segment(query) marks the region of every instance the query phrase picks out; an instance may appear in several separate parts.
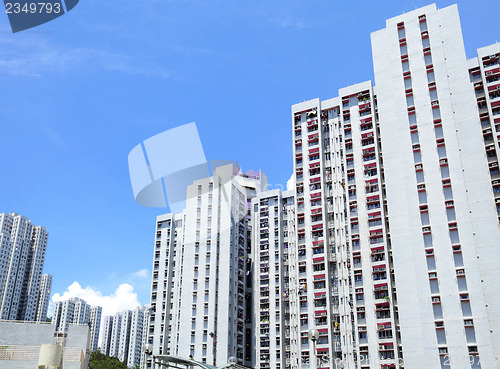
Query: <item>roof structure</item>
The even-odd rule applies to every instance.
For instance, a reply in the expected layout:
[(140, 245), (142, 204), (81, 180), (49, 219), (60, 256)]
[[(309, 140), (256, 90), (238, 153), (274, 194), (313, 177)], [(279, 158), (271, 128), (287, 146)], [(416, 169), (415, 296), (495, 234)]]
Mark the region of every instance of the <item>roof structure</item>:
[(180, 357), (165, 355), (160, 355), (158, 356), (154, 356), (155, 365), (159, 365), (159, 369), (176, 368), (182, 369), (187, 368), (192, 368), (217, 369), (232, 369), (230, 368), (239, 369), (252, 369), (245, 366), (238, 364), (229, 363), (220, 367), (216, 367), (208, 364), (195, 361), (196, 360), (182, 358)]

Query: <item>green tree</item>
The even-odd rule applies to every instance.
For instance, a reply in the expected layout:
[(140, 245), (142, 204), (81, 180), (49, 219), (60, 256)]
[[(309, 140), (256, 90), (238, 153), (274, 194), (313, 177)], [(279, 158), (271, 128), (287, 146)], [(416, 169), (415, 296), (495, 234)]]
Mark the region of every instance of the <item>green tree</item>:
[(119, 359), (114, 357), (110, 357), (104, 354), (99, 351), (91, 353), (89, 369), (127, 369), (127, 365), (119, 360)]

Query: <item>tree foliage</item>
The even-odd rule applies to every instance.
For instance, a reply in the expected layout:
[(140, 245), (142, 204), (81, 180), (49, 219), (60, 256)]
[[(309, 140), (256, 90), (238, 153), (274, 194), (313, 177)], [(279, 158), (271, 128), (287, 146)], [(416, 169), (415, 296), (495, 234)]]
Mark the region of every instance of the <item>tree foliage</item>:
[(119, 359), (114, 357), (110, 357), (104, 354), (99, 351), (91, 353), (89, 369), (127, 369), (127, 365), (119, 360)]

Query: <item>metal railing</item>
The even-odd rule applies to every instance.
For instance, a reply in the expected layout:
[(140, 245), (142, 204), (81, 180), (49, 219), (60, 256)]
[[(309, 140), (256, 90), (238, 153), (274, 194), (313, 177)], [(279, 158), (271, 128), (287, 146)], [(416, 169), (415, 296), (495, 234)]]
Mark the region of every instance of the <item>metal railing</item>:
[[(2, 345), (0, 348), (0, 361), (38, 361), (40, 352), (40, 346), (14, 345)], [(62, 362), (79, 362), (83, 363), (85, 359), (84, 353), (82, 349), (74, 347), (63, 347)]]

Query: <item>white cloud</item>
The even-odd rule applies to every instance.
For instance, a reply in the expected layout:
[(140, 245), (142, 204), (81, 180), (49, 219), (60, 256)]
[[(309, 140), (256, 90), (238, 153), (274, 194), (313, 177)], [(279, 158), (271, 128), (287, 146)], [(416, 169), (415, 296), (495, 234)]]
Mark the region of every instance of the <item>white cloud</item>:
[(62, 73), (79, 69), (107, 70), (132, 75), (151, 76), (163, 78), (169, 77), (169, 73), (164, 69), (128, 54), (93, 48), (73, 47), (52, 42), (49, 38), (29, 34), (22, 37), (22, 42), (14, 43), (7, 39), (0, 37), (0, 67), (2, 74), (6, 73), (15, 76), (39, 77), (49, 73)]
[(82, 299), (92, 306), (101, 306), (103, 310), (102, 312), (102, 316), (113, 315), (119, 312), (132, 309), (141, 305), (138, 300), (133, 286), (127, 283), (121, 284), (111, 295), (104, 295), (99, 291), (89, 286), (83, 288), (76, 280), (67, 289), (63, 294), (55, 293), (52, 297), (52, 302), (66, 300), (72, 297), (77, 297)]
[[(106, 316), (110, 316), (123, 311), (133, 309), (141, 305), (138, 300), (137, 295), (132, 285), (127, 283), (120, 284), (116, 290), (111, 295), (104, 295), (99, 291), (89, 286), (84, 288), (76, 281), (69, 286), (63, 294), (56, 293), (52, 296), (52, 300), (49, 306), (49, 316), (51, 316), (53, 312), (54, 302), (66, 300), (73, 297), (81, 298), (82, 299), (92, 306), (102, 306), (102, 319)], [(102, 342), (104, 327), (102, 323), (104, 320), (101, 320), (101, 325), (99, 341), (99, 346), (102, 347)], [(149, 275), (148, 269), (143, 269), (132, 274), (134, 275), (138, 274), (141, 279), (143, 274)]]
[(151, 276), (148, 269), (142, 269), (136, 272), (132, 273), (132, 277), (134, 278), (138, 278), (145, 279)]

